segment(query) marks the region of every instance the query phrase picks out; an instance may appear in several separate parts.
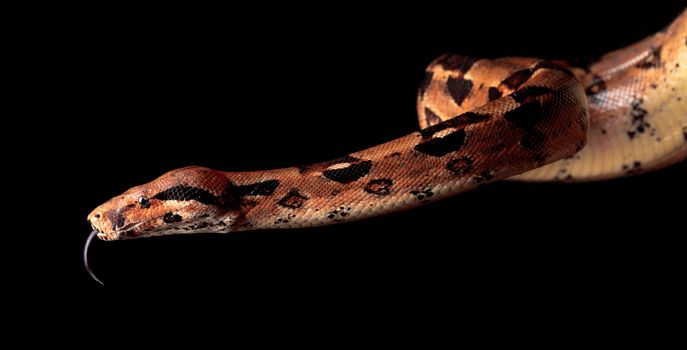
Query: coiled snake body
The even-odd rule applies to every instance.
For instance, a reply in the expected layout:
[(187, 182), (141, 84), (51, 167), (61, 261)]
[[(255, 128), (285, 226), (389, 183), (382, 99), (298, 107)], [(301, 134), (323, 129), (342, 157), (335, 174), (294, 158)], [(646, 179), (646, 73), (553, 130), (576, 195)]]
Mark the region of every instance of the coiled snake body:
[(151, 182), (131, 189), (99, 206), (87, 216), (94, 229), (88, 241), (95, 235), (105, 241), (183, 233), (218, 232), (315, 226), (356, 220), (410, 208), (469, 190), (486, 183), (507, 178), (530, 181), (587, 181), (633, 175), (663, 167), (687, 159), (687, 10), (665, 30), (625, 48), (608, 53), (595, 63), (584, 67), (565, 62), (516, 57), (488, 60), (446, 54), (430, 64), (419, 90), (417, 106), (421, 130), (371, 148), (318, 164), (255, 172), (224, 172), (201, 167), (189, 167), (171, 171)]

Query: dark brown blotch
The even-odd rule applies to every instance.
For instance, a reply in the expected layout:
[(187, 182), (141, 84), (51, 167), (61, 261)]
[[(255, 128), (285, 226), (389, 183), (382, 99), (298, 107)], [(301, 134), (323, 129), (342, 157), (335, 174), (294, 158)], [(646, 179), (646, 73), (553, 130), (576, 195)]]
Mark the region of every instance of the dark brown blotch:
[(309, 198), (299, 193), (299, 189), (292, 189), (286, 196), (279, 200), (278, 204), (285, 207), (292, 209), (297, 209), (301, 207)]
[(326, 170), (322, 172), (323, 176), (330, 180), (341, 183), (349, 183), (357, 180), (367, 175), (370, 171), (372, 167), (372, 161), (362, 161), (364, 162), (355, 163), (343, 168)]
[(477, 184), (482, 184), (491, 180), (494, 178), (495, 172), (494, 170), (484, 170), (477, 174), (473, 179)]
[(332, 211), (327, 213), (327, 218), (331, 219), (336, 222), (340, 222), (344, 221), (344, 218), (350, 213), (351, 209), (351, 207), (345, 208), (347, 207), (342, 206), (338, 208), (337, 208)]
[(433, 193), (431, 189), (425, 189), (417, 191), (417, 190), (410, 191), (411, 194), (415, 196), (417, 200), (424, 200), (424, 199), (432, 197), (434, 193)]
[(182, 221), (182, 217), (181, 216), (177, 214), (173, 214), (172, 212), (168, 212), (162, 217), (163, 222), (170, 224), (175, 223), (181, 222)]
[(240, 209), (241, 206), (249, 203), (249, 201), (242, 200), (243, 197), (252, 196), (271, 196), (279, 185), (279, 180), (268, 180), (259, 183), (244, 185), (236, 185), (232, 183), (228, 183), (221, 197), (217, 199), (216, 203), (222, 207), (227, 209), (234, 210)]
[(458, 71), (462, 73), (466, 73), (478, 59), (473, 57), (456, 55), (454, 54), (447, 54), (438, 58), (434, 63), (440, 65), (446, 70), (453, 70)]
[(498, 88), (494, 87), (489, 87), (488, 92), (488, 97), (489, 101), (493, 101), (502, 97), (502, 93)]
[(642, 172), (642, 166), (640, 161), (636, 161), (629, 165), (627, 164), (622, 164), (622, 170), (628, 175), (633, 175), (638, 174)]
[(236, 190), (238, 195), (245, 196), (269, 196), (273, 194), (276, 189), (279, 185), (279, 180), (268, 180), (257, 183), (245, 185), (236, 186)]
[(209, 205), (217, 204), (218, 198), (208, 191), (200, 188), (184, 185), (177, 185), (169, 188), (159, 193), (151, 198), (165, 201), (169, 200), (186, 201), (192, 200)]
[(511, 96), (516, 102), (521, 103), (527, 102), (537, 97), (544, 95), (553, 93), (553, 90), (549, 88), (540, 86), (527, 86), (518, 90), (511, 94)]
[(440, 138), (434, 138), (420, 143), (415, 146), (414, 149), (419, 152), (431, 156), (440, 157), (452, 152), (458, 151), (464, 146), (466, 137), (465, 131), (461, 129), (445, 136)]
[(519, 70), (515, 72), (501, 82), (501, 84), (509, 88), (514, 90), (518, 88), (532, 76), (534, 70), (528, 69), (522, 69), (524, 70)]
[(228, 183), (221, 197), (217, 201), (217, 205), (229, 210), (240, 210), (242, 206), (256, 205), (255, 201), (244, 199), (244, 197), (253, 196), (271, 196), (279, 185), (279, 180), (268, 180), (259, 183), (244, 185), (236, 185), (232, 183)]
[(342, 157), (336, 158), (332, 160), (327, 161), (310, 165), (302, 166), (298, 167), (300, 173), (304, 173), (305, 171), (312, 170), (317, 170), (326, 169), (334, 165), (344, 163), (354, 163), (360, 161), (360, 159), (349, 155), (347, 155)]
[[(523, 137), (520, 142), (520, 145), (528, 149), (539, 149), (543, 148), (547, 138), (545, 134), (537, 130), (529, 130)], [(540, 162), (543, 158), (540, 154), (538, 157), (533, 159), (537, 162)]]
[(490, 116), (478, 114), (473, 112), (467, 112), (462, 114), (439, 124), (434, 125), (421, 130), (420, 129), (421, 136), (425, 139), (431, 138), (434, 134), (440, 131), (444, 130), (448, 128), (456, 128), (461, 126), (465, 126), (486, 121), (490, 119)]
[(446, 169), (452, 172), (457, 175), (464, 175), (468, 173), (472, 169), (473, 163), (472, 159), (466, 156), (460, 158), (454, 159), (450, 161), (446, 164)]
[(537, 101), (533, 101), (524, 104), (512, 110), (505, 113), (504, 116), (505, 119), (519, 127), (525, 130), (532, 130), (536, 124), (540, 119), (542, 115), (542, 110), (541, 103)]
[(461, 105), (470, 92), (473, 86), (473, 81), (466, 79), (449, 77), (447, 81), (447, 89), (457, 105)]
[(365, 186), (364, 191), (372, 194), (379, 195), (387, 195), (391, 192), (391, 188), (393, 184), (393, 181), (389, 179), (373, 179)]
[(627, 131), (627, 134), (630, 139), (634, 139), (637, 134), (641, 134), (648, 130), (651, 126), (645, 119), (648, 112), (642, 107), (643, 99), (637, 99), (633, 101), (632, 100), (631, 105), (632, 109), (630, 110), (630, 114), (632, 118), (632, 122), (631, 129)]

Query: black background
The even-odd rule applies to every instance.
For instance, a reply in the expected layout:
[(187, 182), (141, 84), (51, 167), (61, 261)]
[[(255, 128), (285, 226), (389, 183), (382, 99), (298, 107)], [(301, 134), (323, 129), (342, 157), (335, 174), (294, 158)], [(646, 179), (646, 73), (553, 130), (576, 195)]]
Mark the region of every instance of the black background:
[(479, 297), (537, 302), (550, 299), (574, 303), (586, 298), (614, 302), (640, 288), (669, 292), (677, 281), (678, 239), (684, 232), (685, 164), (642, 176), (589, 184), (537, 184), (502, 182), (419, 209), (360, 222), (320, 228), (158, 238), (92, 244), (91, 266), (106, 284), (103, 288), (90, 279), (81, 263), (81, 248), (90, 229), (85, 217), (92, 208), (132, 186), (149, 181), (168, 170), (187, 165), (201, 165), (228, 171), (267, 169), (327, 160), (416, 130), (415, 95), (425, 66), (438, 55), (449, 51), (478, 57), (531, 56), (550, 58), (593, 57), (635, 41), (663, 28), (685, 7), (685, 2), (636, 7), (620, 2), (577, 1), (567, 10), (552, 6), (553, 2), (497, 4), (491, 2), (381, 6), (342, 3), (214, 8), (95, 8), (61, 17), (38, 36), (45, 81), (40, 87), (51, 96), (43, 102), (50, 112), (45, 121), (30, 121), (38, 131), (30, 140), (46, 145), (30, 159), (49, 175), (50, 211), (34, 221), (54, 223), (35, 236), (46, 251), (40, 260), (40, 280), (63, 291), (116, 292), (122, 299), (147, 297), (145, 290), (164, 287), (168, 295), (181, 290), (213, 291), (233, 300), (281, 300), (292, 303), (335, 302), (373, 296), (413, 303), (462, 304)]

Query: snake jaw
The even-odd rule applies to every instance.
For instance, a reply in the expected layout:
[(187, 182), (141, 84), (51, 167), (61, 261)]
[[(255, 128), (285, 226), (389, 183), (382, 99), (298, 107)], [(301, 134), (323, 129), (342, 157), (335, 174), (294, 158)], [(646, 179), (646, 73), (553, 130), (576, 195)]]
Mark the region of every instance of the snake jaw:
[(97, 237), (102, 240), (105, 241), (115, 240), (117, 238), (113, 239), (110, 239), (110, 238), (106, 233), (100, 232), (98, 234), (97, 232)]
[[(92, 229), (91, 235), (93, 235), (101, 240), (105, 241), (116, 240), (117, 235), (116, 234), (112, 235), (102, 231), (95, 225), (89, 220), (89, 223)], [(113, 236), (112, 238), (109, 236)]]

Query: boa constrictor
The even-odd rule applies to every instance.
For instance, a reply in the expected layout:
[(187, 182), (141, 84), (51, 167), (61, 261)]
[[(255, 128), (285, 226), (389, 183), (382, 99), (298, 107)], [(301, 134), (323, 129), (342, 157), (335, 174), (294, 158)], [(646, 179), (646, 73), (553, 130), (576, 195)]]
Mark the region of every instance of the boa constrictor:
[(455, 55), (444, 55), (430, 64), (419, 90), (417, 105), (421, 130), (371, 148), (318, 164), (254, 172), (224, 172), (201, 167), (189, 167), (171, 171), (151, 182), (131, 189), (99, 206), (87, 216), (93, 230), (87, 241), (83, 256), (86, 262), (88, 244), (95, 235), (104, 241), (184, 233), (215, 232), (223, 233), (247, 230), (308, 227), (351, 221), (410, 208), (472, 189), (480, 185), (506, 178), (530, 181), (585, 181), (614, 178), (650, 171), (684, 160), (687, 154), (687, 9), (665, 30), (625, 48), (611, 52), (589, 65), (516, 57), (496, 59), (477, 59)]

